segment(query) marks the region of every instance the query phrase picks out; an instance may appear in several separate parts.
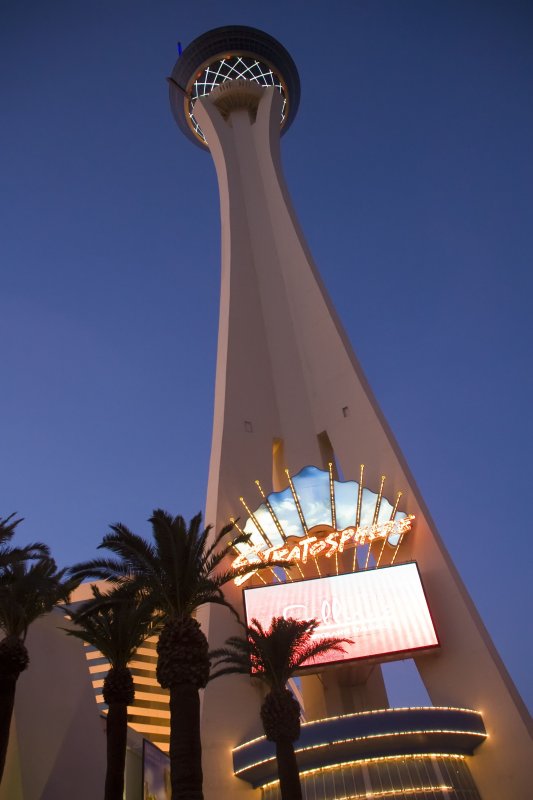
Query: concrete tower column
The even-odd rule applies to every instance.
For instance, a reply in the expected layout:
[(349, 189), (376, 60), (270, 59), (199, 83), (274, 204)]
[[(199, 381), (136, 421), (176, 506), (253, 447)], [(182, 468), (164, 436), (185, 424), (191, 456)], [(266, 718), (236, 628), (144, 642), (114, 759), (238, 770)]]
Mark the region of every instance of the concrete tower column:
[[(239, 512), (238, 497), (252, 491), (255, 478), (269, 489), (280, 489), (275, 480), (282, 465), (294, 473), (309, 463), (325, 467), (323, 441), (327, 442), (345, 476), (357, 479), (360, 464), (366, 464), (366, 486), (377, 492), (381, 475), (386, 475), (388, 497), (403, 491), (402, 506), (416, 516), (416, 525), (403, 546), (402, 560), (414, 559), (418, 563), (442, 647), (416, 659), (418, 669), (433, 703), (481, 710), (489, 737), (468, 763), (484, 800), (527, 800), (530, 796), (531, 720), (445, 548), (395, 440), (381, 412), (323, 286), (296, 219), (281, 170), (279, 141), (282, 95), (274, 88), (264, 88), (241, 79), (223, 83), (194, 103), (194, 118), (200, 127), (216, 167), (220, 196), (222, 244), (222, 276), (213, 437), (205, 520), (220, 527)], [(235, 678), (206, 688), (203, 707), (203, 729), (206, 799), (249, 795), (251, 790), (230, 776), (230, 748), (258, 733), (259, 694), (248, 678)], [(329, 673), (327, 682), (309, 681), (306, 699), (313, 715), (387, 706), (386, 696), (379, 669), (363, 684), (359, 672)], [(212, 647), (218, 646), (236, 629), (225, 610), (207, 608), (201, 617)], [(230, 587), (227, 597), (240, 609), (240, 590)], [(280, 443), (277, 459), (273, 458), (274, 442)]]

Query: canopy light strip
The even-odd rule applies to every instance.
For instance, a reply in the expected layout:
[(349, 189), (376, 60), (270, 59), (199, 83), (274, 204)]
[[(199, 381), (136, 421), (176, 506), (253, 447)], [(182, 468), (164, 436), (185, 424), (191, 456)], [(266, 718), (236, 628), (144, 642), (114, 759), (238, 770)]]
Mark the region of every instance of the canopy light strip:
[[(404, 706), (400, 707), (391, 707), (379, 709), (374, 709), (344, 714), (335, 715), (302, 723), (302, 728), (308, 728), (318, 724), (336, 721), (341, 719), (358, 718), (371, 715), (396, 714), (400, 712), (408, 712), (427, 711), (436, 712), (440, 711), (449, 712), (461, 712), (471, 714), (476, 714), (481, 717), (481, 711), (463, 707), (437, 706)], [(232, 749), (233, 753), (260, 741), (266, 741), (266, 735), (259, 736), (238, 745)], [(391, 758), (394, 756), (386, 756), (385, 758)]]
[[(295, 754), (312, 750), (318, 750), (327, 747), (377, 739), (387, 739), (400, 738), (405, 736), (441, 734), (450, 735), (465, 735), (479, 737), (483, 739), (488, 738), (488, 734), (484, 732), (467, 730), (447, 729), (439, 729), (429, 728), (424, 730), (417, 729), (389, 732), (383, 732), (361, 736), (351, 737), (304, 746), (295, 749)], [(247, 765), (239, 770), (235, 770), (234, 774), (238, 775), (251, 769), (269, 762), (273, 762), (277, 757), (273, 755)]]
[[(334, 771), (340, 771), (347, 767), (359, 766), (376, 763), (393, 763), (397, 761), (435, 759), (452, 759), (461, 761), (465, 761), (465, 756), (461, 754), (437, 753), (421, 753), (419, 754), (410, 754), (382, 756), (346, 761), (314, 768), (308, 770), (300, 771), (300, 777), (306, 777), (318, 774), (322, 774)], [(279, 778), (260, 785), (260, 789), (267, 789), (279, 785)]]

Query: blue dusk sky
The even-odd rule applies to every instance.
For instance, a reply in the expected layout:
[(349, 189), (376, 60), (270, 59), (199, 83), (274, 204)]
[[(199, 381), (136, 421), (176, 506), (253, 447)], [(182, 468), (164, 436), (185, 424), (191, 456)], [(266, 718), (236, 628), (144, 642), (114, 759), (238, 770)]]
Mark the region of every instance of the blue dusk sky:
[(210, 444), (218, 314), (220, 243), (218, 193), (212, 159), (181, 136), (170, 113), (166, 81), (177, 56), (177, 40), (185, 46), (204, 31), (227, 23), (257, 26), (279, 39), (291, 53), (301, 74), (301, 108), (282, 145), (287, 180), (304, 232), (337, 310), (460, 573), (523, 697), (533, 706), (531, 616), (532, 409), (533, 185), (533, 5), (528, 2), (405, 0), (272, 0), (268, 3), (159, 0), (2, 0), (0, 7), (0, 367), (0, 517), (17, 510), (25, 519), (17, 541), (45, 539), (61, 565), (92, 557), (110, 522), (120, 521), (148, 535), (147, 517), (155, 506), (190, 517), (204, 506)]

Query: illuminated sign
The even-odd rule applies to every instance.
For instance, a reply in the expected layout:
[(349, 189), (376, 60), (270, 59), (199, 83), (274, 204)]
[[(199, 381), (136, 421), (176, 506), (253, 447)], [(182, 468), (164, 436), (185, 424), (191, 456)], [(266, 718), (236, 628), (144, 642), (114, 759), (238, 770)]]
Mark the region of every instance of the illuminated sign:
[[(236, 558), (231, 566), (235, 569), (240, 569), (248, 565), (267, 564), (271, 562), (282, 562), (306, 564), (310, 558), (315, 558), (320, 555), (328, 558), (347, 549), (366, 544), (370, 544), (376, 540), (385, 540), (394, 535), (401, 535), (410, 530), (414, 516), (410, 515), (401, 519), (357, 528), (349, 527), (341, 531), (315, 531), (319, 535), (300, 538), (290, 537), (281, 547), (251, 548)], [(244, 583), (255, 572), (251, 571), (234, 579), (237, 585)]]
[(419, 650), (437, 647), (439, 643), (433, 624), (416, 563), (407, 563), (396, 566), (316, 579), (245, 589), (244, 593), (246, 622), (256, 618), (265, 629), (270, 628), (273, 617), (304, 619), (317, 619), (319, 624), (314, 634), (314, 640), (334, 636), (351, 639), (353, 643), (344, 645), (345, 654), (336, 652), (321, 656), (305, 667), (404, 654)]
[[(309, 465), (292, 478), (287, 469), (288, 488), (266, 496), (258, 480), (256, 484), (263, 501), (254, 512), (243, 498), (239, 498), (248, 515), (244, 528), (237, 527), (239, 532), (247, 535), (248, 541), (235, 547), (237, 554), (231, 566), (242, 573), (234, 581), (239, 586), (255, 575), (264, 582), (263, 574), (271, 575), (279, 581), (285, 574), (283, 570), (257, 572), (256, 567), (260, 565), (292, 563), (303, 577), (308, 577), (303, 568), (311, 559), (320, 574), (317, 558), (331, 559), (335, 555), (335, 572), (339, 572), (339, 555), (349, 549), (355, 550), (351, 566), (352, 571), (357, 570), (357, 548), (366, 546), (364, 569), (381, 563), (387, 543), (394, 551), (390, 563), (394, 563), (396, 553), (405, 533), (411, 529), (414, 516), (397, 509), (402, 493), (398, 493), (394, 504), (390, 503), (383, 494), (386, 477), (382, 475), (378, 493), (363, 486), (364, 466), (361, 466), (359, 482), (334, 480), (332, 462), (328, 472)], [(374, 563), (369, 559), (375, 540), (381, 544), (373, 553)]]

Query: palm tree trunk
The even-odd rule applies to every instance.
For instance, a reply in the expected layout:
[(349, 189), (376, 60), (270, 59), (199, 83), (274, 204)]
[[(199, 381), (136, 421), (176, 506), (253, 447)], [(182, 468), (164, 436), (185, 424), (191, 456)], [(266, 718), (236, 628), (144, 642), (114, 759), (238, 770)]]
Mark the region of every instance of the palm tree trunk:
[(281, 800), (302, 800), (302, 795), (300, 783), (298, 766), (297, 765), (293, 742), (290, 739), (284, 738), (276, 741), (276, 754), (278, 770), (278, 775), (280, 782)]
[(18, 676), (16, 676), (4, 676), (0, 677), (0, 783), (3, 776), (7, 751), (9, 740), (10, 727), (14, 705), (16, 685)]
[(170, 687), (170, 748), (169, 752), (171, 775), (172, 800), (203, 800), (203, 793), (202, 789), (203, 779), (201, 759), (200, 716), (199, 690), (192, 684), (178, 684)]
[(127, 740), (127, 704), (118, 702), (111, 702), (108, 707), (107, 722), (107, 765), (104, 800), (123, 800), (125, 763)]

